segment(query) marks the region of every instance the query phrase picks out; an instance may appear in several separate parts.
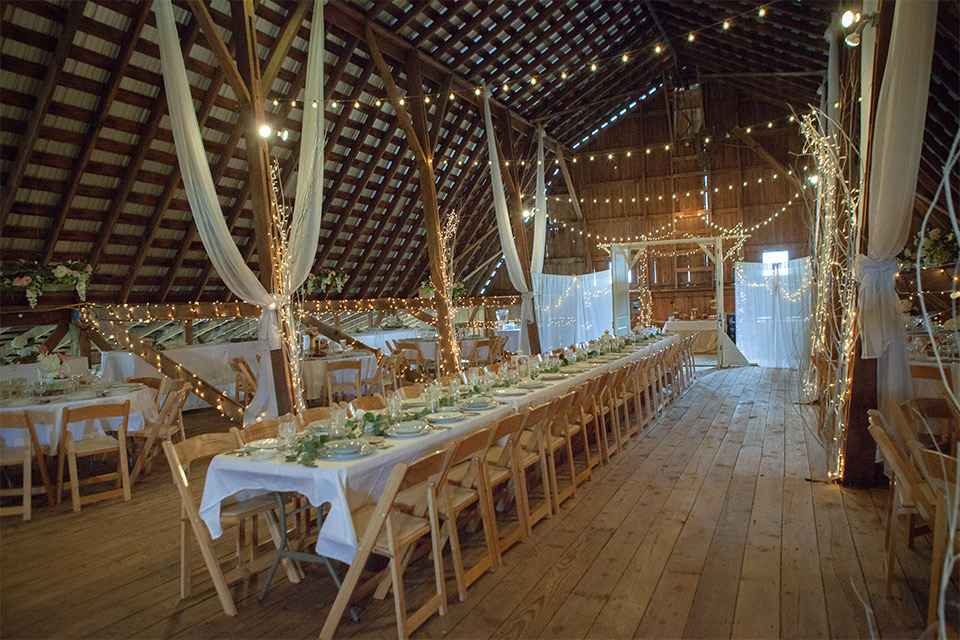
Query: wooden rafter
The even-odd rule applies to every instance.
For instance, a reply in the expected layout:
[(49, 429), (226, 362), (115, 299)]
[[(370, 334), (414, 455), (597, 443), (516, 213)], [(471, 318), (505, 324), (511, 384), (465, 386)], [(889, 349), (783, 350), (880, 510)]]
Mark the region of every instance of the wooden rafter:
[(46, 70), (25, 130), (18, 140), (17, 153), (6, 180), (3, 199), (0, 203), (0, 228), (5, 227), (14, 202), (23, 179), (41, 127), (46, 117), (59, 78), (67, 59), (85, 10), (85, 3), (75, 2), (68, 5), (68, 12), (62, 28), (57, 38), (57, 45), (46, 65)]
[(122, 46), (112, 70), (109, 83), (97, 106), (95, 119), (89, 123), (78, 153), (71, 168), (68, 186), (62, 194), (51, 225), (47, 232), (41, 252), (40, 262), (49, 264), (52, 258), (86, 168), (101, 132), (104, 121), (108, 117), (134, 51), (142, 29), (151, 10), (152, 0), (147, 0), (139, 5), (137, 12), (127, 28), (129, 37)]

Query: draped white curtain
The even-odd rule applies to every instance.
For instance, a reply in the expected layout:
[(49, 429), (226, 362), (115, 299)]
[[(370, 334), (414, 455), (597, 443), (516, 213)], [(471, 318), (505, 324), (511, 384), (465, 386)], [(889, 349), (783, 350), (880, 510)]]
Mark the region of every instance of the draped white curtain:
[(538, 128), (538, 163), (537, 168), (534, 225), (534, 235), (532, 252), (531, 273), (534, 276), (542, 273), (545, 254), (546, 208), (545, 168), (544, 145), (545, 131), (541, 124)]
[[(263, 307), (258, 329), (261, 352), (257, 393), (244, 415), (245, 423), (277, 415), (276, 402), (269, 351), (281, 347), (280, 312), (287, 300), (268, 292), (244, 261), (227, 227), (209, 168), (180, 47), (171, 0), (158, 0), (154, 3), (165, 88), (176, 149), (186, 192), (201, 239), (214, 267), (227, 287), (243, 301)], [(321, 223), (323, 108), (304, 110), (297, 191), (286, 264), (278, 265), (288, 293), (296, 290), (307, 277), (314, 261)], [(324, 32), (322, 8), (324, 0), (315, 0), (314, 13), (307, 64), (304, 103), (310, 104), (315, 101), (322, 106)]]
[(763, 367), (797, 369), (807, 358), (811, 281), (810, 258), (799, 258), (782, 265), (767, 265), (759, 263), (738, 262), (735, 266), (736, 336), (737, 347), (749, 361)]
[[(521, 295), (521, 315), (520, 348), (526, 353), (530, 353), (530, 348), (527, 324), (535, 321), (533, 306), (534, 294), (526, 282), (520, 257), (518, 253), (507, 206), (495, 135), (489, 103), (490, 91), (485, 88), (483, 92), (485, 123), (491, 172), (491, 178), (498, 229), (504, 260), (511, 283)], [(543, 132), (541, 128), (538, 155), (540, 162), (538, 169), (538, 182), (536, 199), (537, 209), (535, 220), (531, 274), (542, 273), (545, 241), (546, 215), (546, 200), (543, 173)]]
[(896, 2), (889, 52), (878, 99), (871, 143), (868, 214), (868, 255), (858, 255), (856, 263), (856, 277), (860, 284), (858, 294), (858, 318), (863, 358), (878, 358), (878, 387), (882, 408), (888, 401), (909, 399), (911, 393), (905, 331), (895, 289), (895, 276), (898, 271), (896, 256), (902, 249), (908, 236), (914, 201), (924, 128), (938, 4), (934, 2)]
[(613, 314), (610, 270), (577, 276), (539, 274), (533, 277), (539, 333), (542, 351), (546, 351), (567, 346), (579, 342), (597, 339), (613, 326)]

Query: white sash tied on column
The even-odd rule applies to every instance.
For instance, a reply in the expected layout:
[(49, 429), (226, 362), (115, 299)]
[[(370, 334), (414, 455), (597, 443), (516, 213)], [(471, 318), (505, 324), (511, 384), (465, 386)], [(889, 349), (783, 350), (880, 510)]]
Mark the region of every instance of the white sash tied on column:
[[(288, 300), (268, 292), (243, 259), (226, 224), (209, 167), (180, 48), (171, 0), (157, 0), (154, 4), (164, 82), (175, 145), (184, 185), (199, 235), (214, 267), (226, 286), (240, 299), (263, 308), (257, 329), (261, 351), (257, 393), (244, 414), (245, 423), (276, 416), (277, 412), (269, 351), (281, 348), (280, 312)], [(280, 274), (290, 293), (298, 289), (306, 278), (314, 261), (319, 236), (322, 198), (322, 161), (323, 109), (304, 109), (297, 192), (287, 249), (289, 258)], [(307, 64), (304, 103), (322, 103), (323, 71), (323, 0), (315, 0)]]
[(905, 333), (899, 301), (895, 288), (895, 278), (900, 269), (896, 259), (878, 260), (859, 254), (855, 264), (855, 277), (859, 283), (858, 296), (858, 324), (862, 345), (862, 354), (864, 358), (878, 358), (890, 344), (897, 340), (905, 341)]

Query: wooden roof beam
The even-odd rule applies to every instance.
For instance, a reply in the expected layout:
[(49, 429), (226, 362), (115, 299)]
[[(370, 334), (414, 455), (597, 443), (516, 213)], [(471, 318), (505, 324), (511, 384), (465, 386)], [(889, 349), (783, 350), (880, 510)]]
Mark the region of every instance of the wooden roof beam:
[[(421, 51), (369, 19), (362, 13), (344, 4), (331, 4), (325, 8), (325, 19), (350, 34), (362, 37), (364, 29), (370, 29), (377, 39), (382, 54), (401, 64), (405, 62), (410, 51), (416, 51), (423, 75), (435, 83), (441, 84), (445, 76), (450, 76), (452, 89), (462, 93), (466, 99), (482, 109), (482, 97), (474, 95), (475, 84), (454, 73), (429, 55)], [(510, 118), (511, 125), (519, 131), (531, 130), (535, 127), (524, 118), (512, 112)]]
[(130, 61), (144, 24), (152, 6), (152, 0), (137, 4), (137, 11), (126, 28), (127, 37), (120, 49), (116, 62), (111, 70), (109, 82), (104, 92), (100, 94), (100, 100), (97, 106), (95, 119), (87, 125), (87, 130), (71, 168), (67, 187), (61, 195), (51, 226), (47, 229), (40, 260), (44, 264), (50, 263), (81, 181), (100, 134), (101, 128), (111, 109)]
[[(161, 86), (153, 101), (149, 116), (135, 147), (135, 153), (125, 169), (121, 180), (100, 229), (98, 239), (93, 246), (88, 261), (95, 269), (100, 262), (105, 248), (109, 243), (114, 228), (124, 208), (155, 137), (163, 117), (168, 111), (164, 87)], [(199, 24), (193, 20), (181, 40), (183, 56), (187, 58), (199, 35)]]
[(41, 127), (49, 109), (62, 70), (67, 59), (86, 7), (86, 3), (72, 2), (67, 4), (67, 15), (57, 39), (57, 45), (45, 66), (47, 70), (37, 93), (33, 108), (25, 129), (17, 141), (17, 152), (8, 172), (8, 176), (4, 189), (5, 193), (0, 204), (0, 229), (5, 227), (19, 188), (23, 179)]

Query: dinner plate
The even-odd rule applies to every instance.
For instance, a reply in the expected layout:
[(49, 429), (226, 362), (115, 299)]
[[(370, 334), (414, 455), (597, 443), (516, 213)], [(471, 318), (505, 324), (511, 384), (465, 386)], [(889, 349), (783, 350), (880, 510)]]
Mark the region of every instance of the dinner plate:
[(244, 447), (247, 449), (257, 451), (272, 451), (279, 450), (283, 445), (283, 441), (278, 438), (264, 438), (266, 439), (257, 440), (249, 443)]
[(555, 373), (551, 374), (541, 374), (541, 380), (548, 381), (555, 381), (565, 379), (566, 375), (559, 373)]
[(363, 457), (375, 452), (377, 448), (374, 444), (366, 443), (360, 450), (350, 454), (336, 454), (325, 448), (321, 449), (318, 454), (318, 458), (329, 460), (348, 460)]
[(447, 411), (445, 412), (438, 412), (426, 415), (425, 418), (428, 422), (440, 424), (454, 422), (461, 420), (465, 417), (465, 414), (459, 411)]
[(425, 406), (425, 400), (423, 399), (418, 398), (414, 399), (402, 400), (402, 405), (405, 407), (421, 407)]
[(462, 401), (460, 404), (461, 408), (473, 411), (485, 410), (486, 409), (492, 408), (496, 405), (492, 402), (487, 400), (483, 400), (481, 401)]
[(304, 431), (315, 433), (325, 433), (327, 432), (330, 421), (329, 419), (323, 419), (310, 422), (305, 428)]
[(398, 438), (404, 438), (417, 437), (425, 434), (430, 431), (429, 425), (419, 422), (409, 421), (411, 422), (402, 423), (392, 428), (387, 429), (384, 433), (388, 436)]
[[(109, 388), (104, 391), (104, 395), (109, 397), (113, 397), (117, 396), (126, 395), (132, 392), (132, 390), (127, 388)], [(89, 397), (93, 397), (92, 391)]]
[(497, 389), (491, 392), (495, 397), (511, 397), (524, 395), (528, 392), (526, 390), (515, 388), (500, 388), (502, 389)]
[[(16, 398), (11, 398), (0, 400), (0, 406), (11, 407), (18, 407), (41, 404), (41, 400), (41, 399), (33, 397), (14, 397)], [(45, 399), (42, 403), (46, 404)]]
[(523, 381), (525, 382), (520, 382), (516, 385), (522, 389), (538, 389), (543, 387), (543, 384), (539, 382), (529, 381)]
[(352, 455), (360, 452), (367, 443), (362, 440), (354, 439), (344, 439), (342, 440), (334, 440), (326, 442), (324, 446), (327, 451), (333, 456), (340, 457), (347, 455)]
[(108, 392), (115, 391), (119, 391), (125, 393), (133, 391), (145, 387), (145, 385), (138, 383), (112, 383), (106, 391)]

